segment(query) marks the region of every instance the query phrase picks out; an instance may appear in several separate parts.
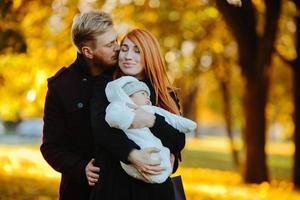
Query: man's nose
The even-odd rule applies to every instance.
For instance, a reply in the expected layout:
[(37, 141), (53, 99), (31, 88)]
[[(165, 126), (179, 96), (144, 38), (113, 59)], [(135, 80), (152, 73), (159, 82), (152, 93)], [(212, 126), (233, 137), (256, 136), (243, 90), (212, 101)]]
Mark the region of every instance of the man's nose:
[(115, 42), (114, 47), (114, 51), (116, 51), (116, 52), (120, 51), (120, 47), (118, 43), (119, 42)]

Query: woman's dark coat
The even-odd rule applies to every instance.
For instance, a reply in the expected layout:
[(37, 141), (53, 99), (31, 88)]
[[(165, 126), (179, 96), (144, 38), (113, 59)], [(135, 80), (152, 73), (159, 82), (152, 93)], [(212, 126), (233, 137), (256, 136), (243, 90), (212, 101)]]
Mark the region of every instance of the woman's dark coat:
[[(94, 96), (91, 102), (91, 115), (92, 129), (95, 141), (96, 153), (96, 165), (100, 166), (101, 169), (99, 181), (93, 189), (90, 200), (142, 200), (173, 200), (174, 198), (173, 187), (169, 177), (163, 184), (149, 184), (135, 179), (127, 175), (121, 167), (119, 161), (121, 160), (126, 163), (128, 163), (127, 159), (128, 155), (133, 148), (140, 149), (137, 145), (132, 147), (132, 149), (124, 148), (124, 145), (120, 146), (120, 135), (127, 136), (121, 130), (109, 127), (105, 120), (105, 109), (109, 103), (106, 98), (104, 89), (105, 89), (107, 83), (112, 80), (110, 77), (100, 77), (95, 81)], [(172, 153), (176, 156), (176, 163), (174, 168), (174, 172), (177, 168), (178, 164), (178, 157), (185, 144), (185, 135), (174, 128), (165, 121), (164, 117), (156, 114), (156, 120), (154, 126), (150, 129), (152, 133), (162, 141), (163, 145), (169, 148)], [(148, 81), (145, 81), (151, 90), (152, 97), (154, 97), (154, 91)], [(153, 105), (155, 105), (155, 98), (151, 98)], [(120, 157), (123, 151), (125, 157)]]

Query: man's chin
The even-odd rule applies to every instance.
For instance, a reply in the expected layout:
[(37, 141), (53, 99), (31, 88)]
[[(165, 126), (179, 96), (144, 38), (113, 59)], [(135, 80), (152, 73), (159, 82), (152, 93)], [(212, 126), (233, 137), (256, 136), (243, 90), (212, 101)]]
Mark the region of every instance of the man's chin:
[(117, 62), (109, 62), (111, 63), (103, 62), (97, 62), (95, 63), (97, 67), (101, 68), (110, 69), (108, 68), (113, 68), (117, 66)]
[(103, 66), (102, 64), (102, 68), (105, 72), (106, 73), (113, 73), (117, 68), (118, 67), (117, 64), (109, 64), (111, 65), (107, 65)]
[(117, 62), (113, 62), (115, 63), (110, 63), (112, 64), (108, 65), (108, 68), (115, 68), (119, 65), (118, 64)]

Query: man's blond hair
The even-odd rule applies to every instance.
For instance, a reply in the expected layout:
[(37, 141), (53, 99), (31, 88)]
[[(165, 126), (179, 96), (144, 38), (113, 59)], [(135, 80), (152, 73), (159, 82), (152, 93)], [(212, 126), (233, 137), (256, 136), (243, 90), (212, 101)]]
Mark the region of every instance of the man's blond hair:
[(74, 17), (72, 26), (71, 30), (71, 34), (72, 40), (74, 44), (77, 48), (80, 53), (82, 47), (87, 45), (93, 47), (93, 42), (95, 39), (95, 37), (104, 33), (113, 26), (113, 22), (111, 17), (110, 14), (106, 13), (107, 12), (93, 10), (93, 11), (86, 12), (78, 14)]

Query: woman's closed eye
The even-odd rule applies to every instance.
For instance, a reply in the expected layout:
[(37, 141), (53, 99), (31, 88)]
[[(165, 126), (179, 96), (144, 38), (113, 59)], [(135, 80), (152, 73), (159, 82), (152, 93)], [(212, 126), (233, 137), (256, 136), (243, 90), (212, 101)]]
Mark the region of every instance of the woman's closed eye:
[(138, 48), (136, 47), (134, 47), (134, 52), (139, 54), (140, 52)]
[(122, 45), (121, 48), (122, 53), (123, 52), (127, 52), (128, 50), (128, 46)]

